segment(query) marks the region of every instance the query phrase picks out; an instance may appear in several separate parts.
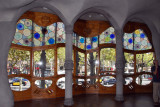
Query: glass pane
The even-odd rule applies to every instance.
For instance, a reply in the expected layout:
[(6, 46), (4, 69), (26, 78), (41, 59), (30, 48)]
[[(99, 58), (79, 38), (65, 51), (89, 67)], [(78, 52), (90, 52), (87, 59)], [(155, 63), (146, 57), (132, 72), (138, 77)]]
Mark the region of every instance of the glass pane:
[(123, 73), (128, 74), (134, 74), (134, 54), (128, 53), (124, 53), (125, 59), (125, 72)]
[(114, 43), (115, 45), (116, 41), (115, 31), (113, 27), (111, 27), (107, 29), (102, 33), (101, 33), (99, 37), (100, 41), (99, 39), (100, 44), (107, 43)]
[(63, 23), (61, 22), (57, 22), (57, 43), (65, 43), (65, 28)]
[(143, 30), (139, 29), (137, 29), (134, 33), (134, 39), (135, 37), (134, 46), (134, 50), (144, 50), (151, 49), (152, 48), (151, 44), (148, 39), (147, 35), (145, 34)]
[(85, 49), (85, 38), (81, 36), (77, 36), (79, 40), (78, 41), (78, 48), (83, 49)]
[(79, 85), (83, 85), (85, 82), (85, 80), (83, 79), (76, 79), (76, 83)]
[[(42, 51), (35, 51), (34, 54), (34, 76), (39, 77), (43, 77), (44, 74), (44, 77), (53, 76), (54, 74), (54, 66), (55, 68), (54, 63), (54, 49), (47, 49), (49, 50), (45, 50), (45, 56), (46, 62), (43, 62), (41, 57), (42, 53)], [(44, 63), (46, 63), (45, 66), (45, 70), (43, 73), (42, 69), (44, 69), (42, 67)]]
[(73, 33), (73, 45), (77, 46), (76, 45), (76, 40), (77, 36), (76, 33)]
[(115, 71), (116, 67), (115, 69), (116, 54), (115, 49), (111, 48), (103, 48), (105, 49), (101, 49), (100, 54), (100, 70), (101, 72), (110, 71)]
[(151, 72), (151, 67), (153, 64), (154, 56), (153, 58), (153, 53), (152, 52), (148, 52), (150, 53), (138, 54), (136, 56), (136, 62), (137, 70), (135, 71), (140, 72)]
[(52, 84), (52, 80), (36, 80), (35, 83), (36, 86), (43, 89), (50, 87)]
[(79, 54), (75, 57), (77, 57), (76, 60), (76, 75), (79, 76), (84, 76), (85, 74), (85, 54), (80, 52), (77, 53)]
[(29, 89), (31, 85), (29, 80), (22, 77), (13, 77), (15, 78), (10, 78), (9, 81), (10, 86), (12, 90), (17, 91), (23, 91)]
[(104, 87), (109, 87), (113, 86), (116, 82), (116, 79), (112, 76), (104, 76), (102, 77), (101, 77), (100, 81), (101, 85), (106, 86)]
[(16, 33), (15, 32), (14, 38), (12, 42), (13, 43), (19, 45), (28, 46), (32, 46), (32, 21), (28, 19), (22, 19), (17, 22)]
[(124, 41), (123, 44), (125, 49), (133, 50), (133, 33), (124, 33), (124, 39), (123, 37)]
[(139, 85), (147, 85), (151, 83), (152, 79), (152, 75), (144, 74), (143, 75), (139, 75), (136, 79), (136, 83)]
[(21, 50), (10, 48), (8, 56), (7, 67), (7, 69), (8, 75), (15, 74), (30, 74), (30, 53), (29, 51)]
[(91, 40), (91, 38), (86, 38), (86, 50), (92, 49)]
[(61, 89), (65, 89), (65, 77), (61, 77), (63, 78), (58, 79), (57, 84), (57, 86)]
[[(33, 30), (34, 35), (34, 39), (33, 40), (34, 46), (42, 46), (42, 39), (43, 35), (42, 32), (42, 27), (34, 23), (33, 25), (34, 27), (34, 32)], [(45, 39), (46, 41), (46, 38)]]
[(45, 35), (46, 39), (45, 42), (46, 40), (45, 44), (48, 45), (55, 44), (55, 33), (56, 27), (56, 23), (55, 23), (53, 24), (52, 24), (48, 26), (47, 26), (46, 30), (47, 28), (47, 33)]
[(65, 62), (65, 48), (63, 47), (59, 48), (57, 50), (57, 71), (58, 73), (57, 72), (58, 75), (65, 74), (64, 64)]
[(98, 60), (98, 53), (96, 52), (92, 52), (94, 53), (88, 53), (87, 56), (87, 76), (93, 76), (98, 74), (99, 61)]
[(98, 36), (95, 37), (87, 38), (86, 39), (86, 50), (93, 49), (94, 49), (98, 47)]
[(133, 80), (133, 78), (131, 77), (126, 77), (125, 80), (125, 85), (129, 85)]
[(94, 37), (92, 37), (92, 49), (94, 49), (98, 47), (98, 36)]

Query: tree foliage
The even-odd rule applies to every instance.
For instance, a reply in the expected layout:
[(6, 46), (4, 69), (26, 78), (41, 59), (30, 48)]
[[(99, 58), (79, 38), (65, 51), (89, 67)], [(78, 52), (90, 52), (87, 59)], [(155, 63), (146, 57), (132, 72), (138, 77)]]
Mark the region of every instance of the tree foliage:
[(128, 53), (124, 53), (125, 59), (127, 64), (128, 63), (134, 63), (134, 54)]
[(30, 62), (30, 52), (29, 51), (14, 49), (15, 48), (10, 48), (8, 56), (8, 61), (12, 64), (13, 68), (15, 66), (19, 66), (17, 65), (21, 64), (22, 68), (25, 61), (29, 66)]
[[(141, 64), (144, 63), (144, 67), (145, 66), (149, 67), (153, 65), (153, 53), (151, 51), (150, 53), (138, 54), (136, 56), (136, 60), (137, 64)], [(142, 63), (142, 61), (143, 61), (143, 62)]]
[(105, 48), (101, 49), (100, 54), (100, 58), (101, 66), (104, 65), (102, 66), (107, 66), (109, 62), (110, 63), (117, 61), (116, 60), (116, 52), (114, 48)]

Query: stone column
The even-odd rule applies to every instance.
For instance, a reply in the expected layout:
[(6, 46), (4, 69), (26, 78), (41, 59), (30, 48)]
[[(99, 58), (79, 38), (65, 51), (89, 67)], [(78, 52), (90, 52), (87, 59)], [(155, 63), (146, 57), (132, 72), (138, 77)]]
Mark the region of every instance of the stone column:
[(65, 98), (64, 105), (67, 106), (72, 106), (74, 102), (73, 102), (72, 87), (72, 75), (73, 65), (72, 56), (72, 52), (73, 48), (72, 43), (73, 39), (72, 41), (73, 31), (73, 26), (65, 26), (66, 37), (65, 52), (65, 66), (64, 64), (65, 68)]
[(160, 66), (160, 41), (159, 43), (160, 39), (160, 35), (157, 31), (156, 33), (156, 30), (152, 30), (152, 41), (153, 45), (152, 48), (153, 46), (155, 53), (157, 61), (158, 59), (158, 63)]
[(8, 54), (10, 47), (12, 41), (14, 37), (16, 29), (16, 21), (14, 22), (10, 22), (2, 21), (4, 22), (0, 22), (0, 107), (13, 107), (14, 105), (14, 101), (13, 94), (10, 87), (8, 79), (7, 70), (7, 60)]
[(125, 64), (124, 56), (123, 47), (123, 31), (121, 30), (116, 30), (116, 95), (115, 100), (118, 101), (122, 101), (124, 100), (123, 95), (123, 76)]

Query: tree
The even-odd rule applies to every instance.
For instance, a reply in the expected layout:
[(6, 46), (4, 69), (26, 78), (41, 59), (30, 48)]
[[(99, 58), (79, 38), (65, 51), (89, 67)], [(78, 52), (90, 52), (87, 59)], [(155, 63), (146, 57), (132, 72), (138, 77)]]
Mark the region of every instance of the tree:
[(30, 65), (30, 52), (25, 50), (20, 50), (12, 48), (10, 48), (8, 55), (8, 62), (10, 67), (10, 71), (11, 75), (13, 70), (15, 70), (13, 68), (15, 67), (19, 68), (20, 72), (16, 72), (18, 73), (21, 73), (25, 71), (27, 66), (28, 69)]
[(101, 48), (100, 55), (100, 64), (102, 68), (101, 69), (103, 68), (104, 71), (105, 67), (109, 67), (113, 66), (114, 62), (115, 64), (116, 58), (116, 52), (114, 48), (103, 48), (102, 50)]

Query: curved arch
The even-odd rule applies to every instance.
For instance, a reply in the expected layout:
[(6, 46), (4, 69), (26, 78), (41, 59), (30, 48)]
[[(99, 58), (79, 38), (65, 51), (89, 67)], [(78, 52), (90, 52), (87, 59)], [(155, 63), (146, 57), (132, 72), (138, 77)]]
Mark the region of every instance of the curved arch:
[(150, 24), (151, 21), (146, 18), (143, 18), (143, 16), (139, 16), (136, 14), (134, 14), (132, 15), (127, 18), (126, 19), (125, 23), (124, 21), (123, 30), (125, 26), (130, 20), (137, 20), (141, 22), (139, 23), (143, 23), (146, 24), (148, 28), (150, 31), (149, 31), (151, 35), (150, 34), (151, 38), (150, 36), (150, 43), (152, 44), (153, 50), (154, 48), (152, 37), (153, 35), (152, 36), (153, 32), (158, 31), (154, 28), (156, 27), (151, 23)]
[(129, 21), (134, 19), (135, 21), (135, 19), (139, 21), (141, 22), (139, 23), (143, 23), (146, 24), (151, 32), (152, 34), (154, 30), (155, 31), (157, 29), (153, 29), (156, 27), (151, 23), (150, 24), (151, 21), (146, 18), (140, 17), (139, 18), (137, 14), (133, 14), (135, 15), (132, 15), (127, 18), (126, 19), (123, 26), (124, 29), (124, 26), (128, 23), (126, 22), (130, 22)]
[(118, 26), (118, 25), (114, 18), (104, 10), (103, 9), (99, 9), (99, 7), (93, 7), (86, 9), (81, 12), (72, 20), (72, 22), (73, 26), (75, 22), (83, 15), (87, 13), (99, 13), (103, 15), (104, 15), (105, 18), (109, 20), (110, 24), (115, 28), (119, 27)]
[(13, 20), (17, 20), (16, 21), (26, 12), (31, 9), (41, 7), (45, 7), (55, 13), (56, 13), (56, 14), (62, 21), (65, 25), (68, 24), (68, 23), (65, 17), (64, 16), (56, 7), (49, 4), (43, 2), (43, 3), (34, 2), (34, 3), (28, 5), (28, 6), (21, 8), (22, 9), (18, 11), (17, 14), (16, 13), (13, 19)]

